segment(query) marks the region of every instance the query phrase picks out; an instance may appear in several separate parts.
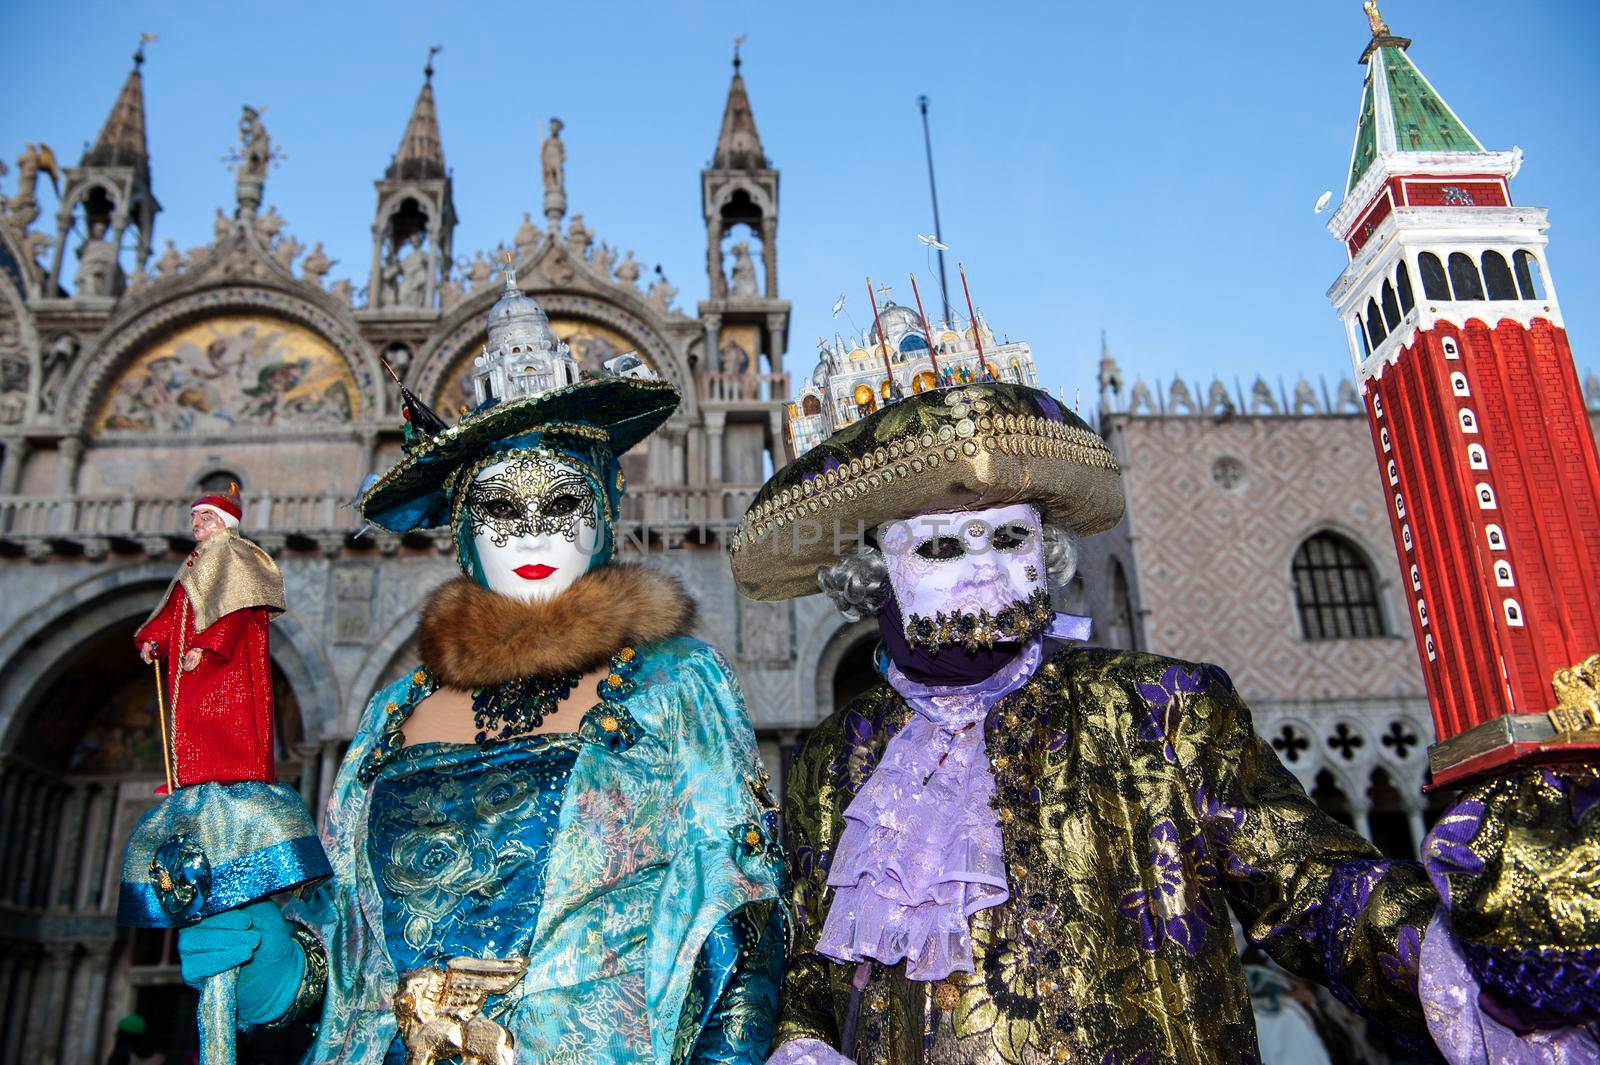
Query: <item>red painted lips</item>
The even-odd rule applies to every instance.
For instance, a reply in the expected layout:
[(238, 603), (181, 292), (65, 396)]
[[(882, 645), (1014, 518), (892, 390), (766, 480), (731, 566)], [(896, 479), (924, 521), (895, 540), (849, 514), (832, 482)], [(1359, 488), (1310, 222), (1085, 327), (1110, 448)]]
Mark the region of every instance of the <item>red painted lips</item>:
[(542, 580), (555, 573), (557, 568), (543, 564), (526, 564), (512, 571), (524, 579), (533, 580)]

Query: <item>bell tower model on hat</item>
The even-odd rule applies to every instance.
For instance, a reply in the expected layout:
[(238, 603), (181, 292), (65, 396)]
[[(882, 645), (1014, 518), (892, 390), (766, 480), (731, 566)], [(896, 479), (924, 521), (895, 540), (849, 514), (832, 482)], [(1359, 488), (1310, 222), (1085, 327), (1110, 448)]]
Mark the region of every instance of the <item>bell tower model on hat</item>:
[(1369, 1), (1373, 36), (1360, 58), (1367, 72), (1345, 197), (1327, 227), (1345, 246), (1351, 261), (1328, 293), (1346, 329), (1382, 476), (1410, 616), (1439, 739), (1429, 752), (1434, 785), (1461, 783), (1516, 763), (1585, 760), (1600, 756), (1600, 580), (1600, 465), (1546, 257), (1546, 210), (1513, 204), (1509, 182), (1521, 166), (1521, 151), (1487, 151), (1407, 56), (1410, 40), (1394, 36)]

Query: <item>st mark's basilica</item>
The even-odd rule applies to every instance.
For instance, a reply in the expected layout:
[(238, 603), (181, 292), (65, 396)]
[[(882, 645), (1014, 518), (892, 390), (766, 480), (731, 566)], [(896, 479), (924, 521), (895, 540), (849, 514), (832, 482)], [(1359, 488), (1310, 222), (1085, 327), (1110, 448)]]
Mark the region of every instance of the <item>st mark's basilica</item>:
[[(726, 98), (680, 120), (682, 137), (704, 136), (713, 154), (700, 176), (707, 296), (691, 305), (615, 235), (591, 232), (565, 175), (566, 152), (583, 148), (558, 119), (538, 131), (541, 175), (509, 247), (468, 252), (454, 245), (457, 212), (429, 68), (389, 163), (377, 159), (371, 259), (362, 284), (329, 280), (329, 255), (272, 207), (270, 172), (277, 150), (260, 112), (243, 108), (234, 153), (236, 203), (217, 209), (212, 243), (183, 250), (157, 238), (160, 212), (210, 212), (210, 204), (161, 204), (151, 176), (140, 54), (113, 97), (103, 126), (76, 162), (24, 144), (0, 192), (0, 987), (0, 1062), (101, 1062), (124, 1015), (175, 1031), (193, 1003), (179, 976), (172, 934), (115, 926), (119, 854), (162, 777), (153, 681), (130, 641), (188, 550), (188, 508), (197, 492), (241, 484), (245, 532), (277, 558), (290, 608), (271, 628), (281, 772), (317, 811), (368, 698), (414, 664), (416, 616), (425, 594), (453, 572), (450, 536), (364, 531), (348, 503), (367, 474), (391, 465), (402, 449), (400, 408), (385, 363), (430, 407), (451, 413), (472, 402), (471, 373), (508, 265), (586, 372), (628, 351), (683, 392), (681, 409), (624, 467), (623, 549), (682, 578), (698, 599), (697, 633), (722, 648), (737, 669), (771, 774), (779, 780), (804, 733), (871, 681), (875, 623), (846, 621), (821, 597), (772, 604), (740, 598), (731, 582), (724, 542), (761, 482), (797, 448), (796, 429), (874, 341), (835, 337), (819, 363), (789, 354), (791, 308), (779, 290), (779, 174), (759, 133), (737, 57)], [(1429, 811), (1420, 795), (1429, 716), (1362, 408), (1349, 382), (1139, 382), (1102, 343), (1095, 421), (1123, 466), (1128, 515), (1116, 530), (1086, 543), (1074, 606), (1093, 617), (1097, 642), (1227, 663), (1263, 734), (1318, 801), (1396, 855), (1414, 855)], [(981, 318), (946, 335), (952, 353), (990, 325)], [(59, 211), (41, 210), (42, 178), (60, 179)], [(1033, 380), (1029, 344), (1017, 344), (1017, 379)], [(1585, 385), (1591, 418), (1600, 402), (1600, 378)], [(1061, 338), (1028, 337), (1034, 351), (1059, 349)]]

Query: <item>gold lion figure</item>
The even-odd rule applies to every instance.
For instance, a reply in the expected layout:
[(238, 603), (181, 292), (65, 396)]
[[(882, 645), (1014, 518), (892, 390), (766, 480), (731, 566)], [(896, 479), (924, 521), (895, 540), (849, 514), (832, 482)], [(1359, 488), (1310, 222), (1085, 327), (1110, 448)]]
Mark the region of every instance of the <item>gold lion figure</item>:
[(458, 1057), (463, 1065), (513, 1065), (515, 1038), (502, 1026), (479, 1013), (489, 995), (502, 994), (514, 986), (527, 968), (527, 958), (493, 959), (454, 958), (444, 968), (430, 967), (403, 974), (393, 1007), (407, 1052), (405, 1065), (428, 1065)]

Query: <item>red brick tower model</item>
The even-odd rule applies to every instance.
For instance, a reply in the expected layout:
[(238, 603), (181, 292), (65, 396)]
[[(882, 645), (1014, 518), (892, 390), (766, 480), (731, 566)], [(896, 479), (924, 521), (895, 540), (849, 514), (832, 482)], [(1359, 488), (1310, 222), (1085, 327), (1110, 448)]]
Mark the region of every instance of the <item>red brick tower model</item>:
[(1514, 762), (1592, 759), (1600, 750), (1594, 683), (1600, 666), (1600, 466), (1545, 254), (1546, 210), (1513, 205), (1508, 182), (1521, 166), (1521, 150), (1487, 151), (1405, 54), (1410, 40), (1393, 36), (1370, 1), (1373, 36), (1361, 58), (1367, 73), (1347, 190), (1328, 227), (1346, 246), (1351, 261), (1328, 294), (1345, 323), (1383, 480), (1409, 608), (1439, 740), (1429, 751), (1434, 784), (1453, 784)]

